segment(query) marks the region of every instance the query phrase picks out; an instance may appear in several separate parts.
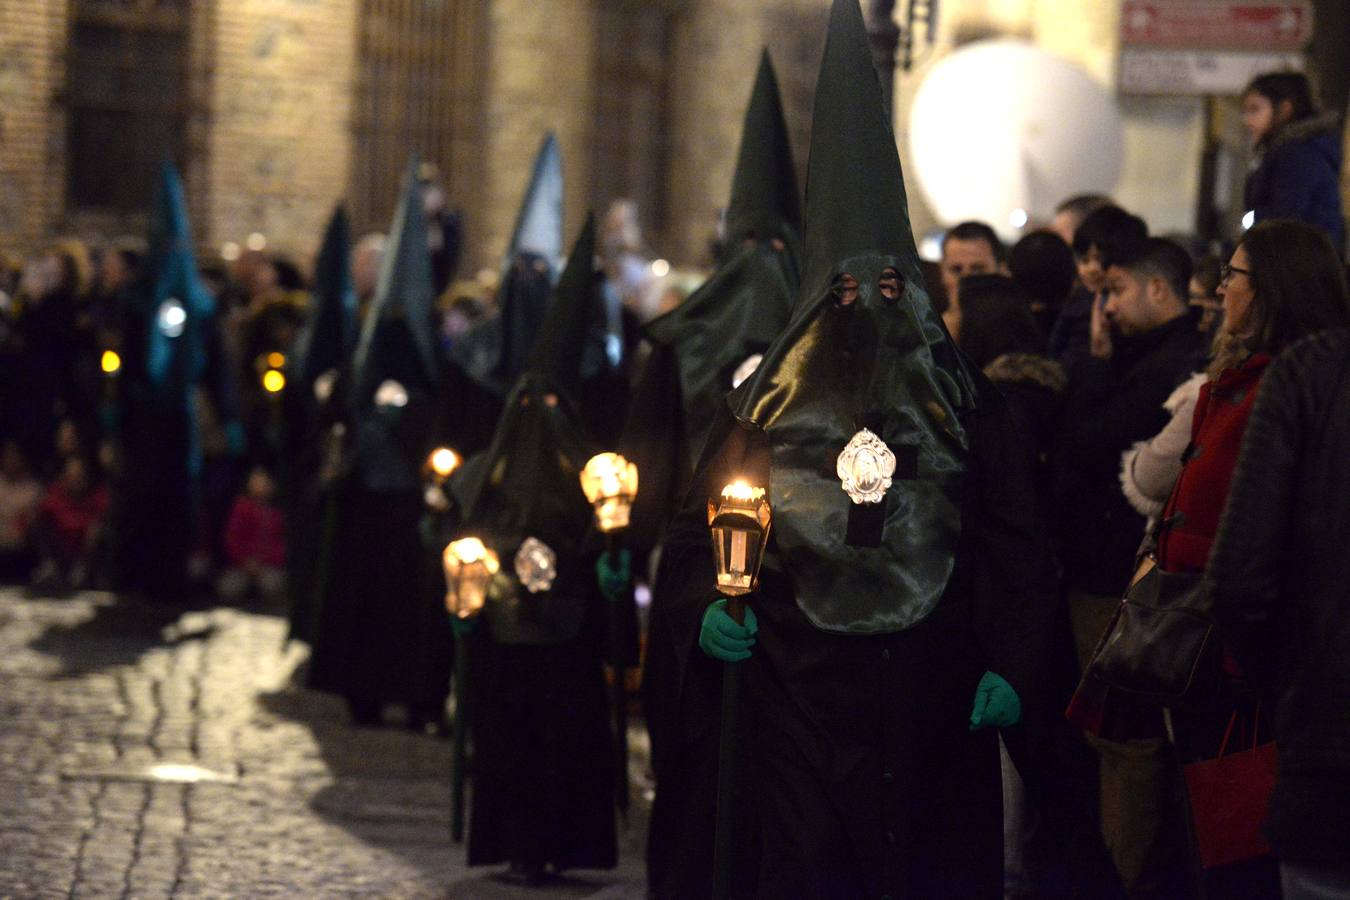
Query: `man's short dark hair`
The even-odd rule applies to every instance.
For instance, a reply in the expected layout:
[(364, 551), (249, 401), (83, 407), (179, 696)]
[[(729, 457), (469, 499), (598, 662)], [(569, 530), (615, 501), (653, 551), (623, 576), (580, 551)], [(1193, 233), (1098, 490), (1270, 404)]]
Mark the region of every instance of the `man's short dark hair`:
[(1005, 262), (1005, 248), (994, 230), (986, 223), (973, 220), (962, 222), (948, 230), (944, 236), (942, 244), (944, 252), (948, 241), (953, 239), (965, 241), (984, 241), (990, 246), (993, 256), (998, 263)]
[(1104, 194), (1094, 193), (1084, 193), (1071, 196), (1059, 203), (1055, 209), (1055, 214), (1070, 213), (1076, 216), (1081, 220), (1098, 209), (1114, 205), (1113, 199)]
[(1048, 304), (1057, 309), (1067, 298), (1077, 276), (1073, 254), (1068, 245), (1054, 232), (1038, 231), (1025, 236), (1012, 246), (1009, 257), (1009, 267), (1012, 277), (1034, 299)]
[(1134, 245), (1113, 260), (1111, 264), (1122, 268), (1138, 277), (1146, 279), (1161, 277), (1184, 304), (1190, 294), (1188, 290), (1193, 268), (1191, 257), (1183, 247), (1173, 241), (1161, 238), (1150, 238)]
[(1141, 219), (1116, 206), (1107, 206), (1096, 210), (1087, 216), (1075, 231), (1072, 249), (1077, 256), (1084, 256), (1095, 246), (1102, 260), (1103, 267), (1111, 265), (1117, 256), (1128, 253), (1130, 248), (1145, 240), (1148, 235), (1147, 224)]

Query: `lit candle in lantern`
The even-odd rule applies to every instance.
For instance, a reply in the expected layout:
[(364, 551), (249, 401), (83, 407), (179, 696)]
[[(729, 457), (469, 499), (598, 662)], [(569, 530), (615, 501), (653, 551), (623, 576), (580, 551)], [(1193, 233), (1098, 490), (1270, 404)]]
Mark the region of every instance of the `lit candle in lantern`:
[(609, 533), (621, 530), (629, 525), (631, 509), (638, 490), (638, 471), (636, 466), (617, 453), (607, 452), (592, 457), (583, 469), (580, 478), (583, 491), (594, 508), (597, 524), (602, 532)]
[(447, 584), (446, 604), (448, 612), (460, 619), (468, 619), (478, 614), (484, 606), (489, 583), (500, 568), (499, 557), (477, 537), (466, 537), (449, 543), (443, 553), (443, 563)]
[(742, 479), (725, 486), (719, 499), (708, 502), (708, 517), (717, 569), (717, 589), (727, 597), (741, 597), (755, 590), (772, 521), (771, 510), (763, 488), (753, 486)]

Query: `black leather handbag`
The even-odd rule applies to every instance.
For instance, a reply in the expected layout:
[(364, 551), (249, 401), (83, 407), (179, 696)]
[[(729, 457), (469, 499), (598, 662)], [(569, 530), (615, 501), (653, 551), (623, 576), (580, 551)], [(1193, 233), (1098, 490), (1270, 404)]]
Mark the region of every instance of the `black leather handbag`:
[(1153, 556), (1146, 556), (1140, 563), (1122, 601), (1097, 646), (1085, 674), (1145, 704), (1176, 709), (1213, 696), (1219, 685), (1221, 660), (1212, 612), (1212, 596), (1207, 581), (1198, 573), (1171, 573), (1159, 568)]

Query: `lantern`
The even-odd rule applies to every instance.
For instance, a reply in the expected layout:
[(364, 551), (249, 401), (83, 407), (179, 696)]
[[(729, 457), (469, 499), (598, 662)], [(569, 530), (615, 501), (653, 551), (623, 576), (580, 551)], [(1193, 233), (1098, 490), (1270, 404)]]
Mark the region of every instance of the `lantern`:
[(709, 500), (708, 516), (716, 565), (717, 590), (728, 597), (741, 597), (755, 590), (771, 525), (771, 510), (763, 488), (754, 487), (741, 479), (724, 487), (719, 500)]
[(430, 453), (427, 459), (425, 468), (426, 472), (438, 482), (442, 483), (452, 475), (462, 464), (462, 459), (455, 451), (447, 447), (438, 447)]
[(390, 379), (381, 382), (374, 395), (374, 402), (376, 406), (385, 409), (393, 409), (405, 407), (408, 403), (409, 397), (406, 388), (397, 381)]
[(611, 533), (628, 527), (631, 509), (638, 490), (638, 472), (636, 466), (617, 453), (607, 452), (592, 457), (587, 463), (580, 476), (582, 488), (587, 498), (594, 508), (597, 524), (602, 532)]
[(484, 606), (489, 583), (500, 567), (498, 556), (477, 537), (467, 537), (452, 542), (444, 549), (443, 562), (447, 583), (446, 606), (451, 615), (461, 619), (468, 619), (476, 615)]

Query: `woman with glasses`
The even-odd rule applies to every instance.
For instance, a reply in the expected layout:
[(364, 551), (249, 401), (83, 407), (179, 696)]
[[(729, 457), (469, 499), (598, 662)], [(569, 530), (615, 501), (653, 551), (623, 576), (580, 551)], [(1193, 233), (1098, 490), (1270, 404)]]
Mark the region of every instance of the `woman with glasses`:
[[(1350, 308), (1338, 255), (1322, 231), (1301, 222), (1274, 220), (1258, 224), (1247, 232), (1227, 263), (1221, 268), (1218, 291), (1223, 303), (1223, 319), (1191, 422), (1189, 445), (1181, 458), (1180, 472), (1159, 514), (1160, 526), (1155, 530), (1157, 566), (1168, 572), (1200, 572), (1206, 569), (1261, 379), (1272, 358), (1298, 339), (1321, 330), (1350, 325)], [(1224, 653), (1224, 688), (1208, 706), (1174, 713), (1179, 758), (1184, 762), (1213, 757), (1234, 711), (1254, 717), (1256, 704), (1238, 667)], [(1252, 885), (1266, 885), (1270, 896), (1278, 896), (1275, 863), (1267, 858), (1209, 870), (1206, 890), (1209, 897), (1251, 896)], [(1126, 482), (1137, 462), (1127, 454), (1121, 481)], [(1110, 718), (1118, 717), (1126, 704), (1113, 695)]]

